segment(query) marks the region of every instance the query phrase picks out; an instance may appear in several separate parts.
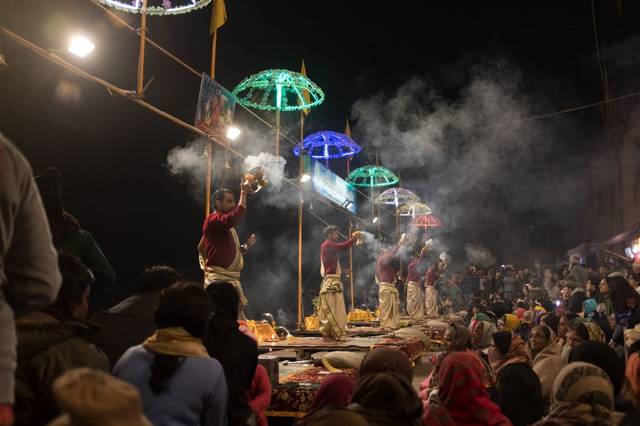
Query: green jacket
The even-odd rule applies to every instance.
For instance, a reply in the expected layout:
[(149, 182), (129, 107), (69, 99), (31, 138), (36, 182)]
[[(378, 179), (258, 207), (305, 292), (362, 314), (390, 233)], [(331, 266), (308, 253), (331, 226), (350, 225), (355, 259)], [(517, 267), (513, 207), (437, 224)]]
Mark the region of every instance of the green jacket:
[(58, 311), (48, 310), (44, 312), (35, 312), (17, 321), (16, 327), (18, 339), (18, 366), (16, 372), (16, 402), (15, 406), (16, 426), (46, 424), (60, 413), (56, 405), (51, 392), (52, 383), (67, 370), (80, 367), (90, 367), (109, 372), (109, 362), (105, 354), (92, 343), (92, 336), (98, 329), (94, 326)]

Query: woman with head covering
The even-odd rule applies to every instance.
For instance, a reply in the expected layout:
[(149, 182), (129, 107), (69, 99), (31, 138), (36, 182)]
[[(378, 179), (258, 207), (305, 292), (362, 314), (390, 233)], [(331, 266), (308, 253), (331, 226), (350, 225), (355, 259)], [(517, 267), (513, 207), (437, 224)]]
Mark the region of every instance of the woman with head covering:
[(520, 324), (520, 319), (514, 314), (506, 313), (508, 314), (504, 314), (498, 322), (498, 328), (502, 329), (502, 330), (510, 332), (517, 328)]
[(541, 385), (538, 377), (531, 367), (523, 363), (507, 365), (503, 367), (497, 377), (496, 390), (496, 402), (500, 407), (503, 413), (510, 419), (514, 426), (527, 426), (537, 421), (543, 417), (545, 413), (545, 405), (542, 393)]
[(634, 400), (633, 402), (635, 406), (640, 406), (640, 341), (636, 341), (628, 348), (629, 356), (625, 372), (625, 376), (628, 381), (632, 396), (633, 396)]
[(537, 374), (541, 385), (543, 398), (546, 400), (550, 399), (552, 386), (556, 376), (564, 365), (557, 347), (555, 334), (551, 328), (544, 325), (533, 327), (528, 345), (532, 362), (533, 371)]
[(250, 337), (239, 330), (237, 319), (240, 307), (240, 301), (237, 290), (231, 283), (216, 283), (208, 286), (206, 290), (208, 294), (212, 312), (203, 342), (209, 354), (222, 364), (226, 378), (229, 392), (228, 413), (229, 425), (243, 425), (253, 414), (246, 398), (246, 391), (250, 389), (254, 377), (257, 364), (257, 343)]
[(296, 426), (305, 426), (318, 419), (325, 416), (327, 411), (344, 408), (349, 405), (354, 389), (354, 384), (350, 377), (345, 374), (340, 373), (338, 374), (331, 374), (323, 378), (317, 393), (306, 415), (300, 421), (296, 423)]
[(614, 393), (613, 386), (607, 374), (597, 366), (583, 362), (574, 362), (564, 367), (554, 381), (550, 411), (548, 416), (534, 425), (539, 426), (571, 425), (592, 426), (610, 426), (617, 425), (622, 417), (614, 411)]
[(622, 336), (624, 329), (629, 328), (633, 328), (636, 324), (640, 323), (640, 296), (624, 277), (618, 276), (607, 278), (607, 282), (611, 301), (616, 321), (616, 326), (612, 336), (611, 341), (621, 344)]
[(423, 425), (485, 425), (489, 426), (504, 425), (511, 425), (510, 421), (506, 418), (499, 408), (490, 398), (485, 388), (482, 377), (484, 367), (479, 357), (470, 351), (452, 353), (445, 358), (438, 375), (438, 380), (440, 384), (437, 394), (433, 394), (429, 401), (425, 401), (425, 407), (423, 418)]
[(482, 350), (487, 349), (491, 345), (493, 333), (494, 333), (498, 330), (493, 322), (483, 319), (475, 319), (470, 322), (469, 328), (471, 336), (471, 348), (478, 350)]
[(508, 365), (512, 364), (523, 363), (529, 366), (530, 360), (524, 340), (519, 336), (506, 331), (500, 331), (493, 334), (493, 344), (489, 351), (488, 355), (490, 364), (495, 376), (499, 375), (501, 369)]
[(413, 371), (410, 359), (402, 352), (395, 349), (382, 347), (370, 351), (363, 360), (360, 369), (360, 376), (353, 395), (350, 409), (362, 415), (367, 421), (370, 426), (413, 425), (419, 425), (422, 412), (422, 404), (412, 385)]
[(588, 298), (590, 299), (585, 299), (582, 306), (582, 310), (584, 314), (584, 318), (587, 319), (591, 319), (595, 315), (597, 308), (597, 303), (595, 299), (593, 298)]

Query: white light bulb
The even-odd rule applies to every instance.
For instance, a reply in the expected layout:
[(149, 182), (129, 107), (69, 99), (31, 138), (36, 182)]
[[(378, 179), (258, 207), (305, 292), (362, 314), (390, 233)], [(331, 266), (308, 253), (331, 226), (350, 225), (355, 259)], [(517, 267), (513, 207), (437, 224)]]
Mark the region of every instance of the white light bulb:
[(239, 136), (241, 134), (241, 130), (238, 128), (234, 126), (230, 126), (232, 127), (227, 128), (226, 137), (231, 140), (236, 140)]
[(305, 173), (303, 174), (302, 174), (300, 178), (300, 182), (304, 183), (309, 181), (311, 178), (311, 176)]

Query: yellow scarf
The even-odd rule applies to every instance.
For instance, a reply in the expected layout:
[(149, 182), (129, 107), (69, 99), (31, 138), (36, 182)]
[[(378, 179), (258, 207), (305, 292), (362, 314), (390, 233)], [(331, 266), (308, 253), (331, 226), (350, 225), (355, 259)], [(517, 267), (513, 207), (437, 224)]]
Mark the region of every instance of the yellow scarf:
[(190, 334), (181, 327), (170, 327), (156, 330), (154, 334), (145, 340), (142, 346), (146, 349), (155, 353), (166, 355), (202, 358), (208, 358), (209, 356), (200, 339)]

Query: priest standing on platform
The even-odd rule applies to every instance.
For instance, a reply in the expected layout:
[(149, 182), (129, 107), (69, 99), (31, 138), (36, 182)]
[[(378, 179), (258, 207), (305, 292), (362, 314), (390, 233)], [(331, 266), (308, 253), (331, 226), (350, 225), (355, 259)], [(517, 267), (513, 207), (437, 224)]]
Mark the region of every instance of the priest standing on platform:
[(234, 194), (230, 189), (219, 189), (214, 192), (213, 197), (214, 211), (206, 218), (203, 228), (203, 236), (198, 246), (199, 259), (201, 268), (204, 272), (204, 280), (205, 288), (221, 283), (230, 283), (237, 289), (241, 304), (239, 316), (244, 319), (243, 309), (247, 304), (247, 300), (244, 295), (240, 280), (240, 275), (244, 264), (243, 255), (255, 242), (256, 238), (253, 233), (244, 245), (240, 245), (238, 236), (235, 227), (245, 215), (248, 194), (252, 192), (251, 186), (245, 182), (241, 184), (239, 203), (236, 205)]
[(346, 333), (346, 327), (347, 317), (343, 292), (343, 286), (341, 280), (341, 269), (339, 259), (339, 251), (350, 248), (359, 237), (359, 232), (354, 232), (351, 238), (343, 242), (337, 242), (339, 237), (339, 232), (337, 226), (329, 225), (322, 231), (326, 238), (320, 247), (321, 263), (321, 275), (323, 278), (320, 291), (319, 300), (319, 311), (318, 315), (320, 322), (320, 330), (323, 336), (338, 340), (343, 339)]
[(429, 248), (428, 246), (423, 246), (420, 252), (419, 256), (412, 258), (407, 267), (407, 313), (412, 319), (418, 321), (422, 320), (425, 314), (425, 298), (421, 283), (421, 278), (426, 270), (427, 268), (427, 256)]
[(375, 278), (379, 288), (379, 310), (380, 328), (386, 328), (395, 329), (399, 328), (400, 318), (400, 306), (399, 293), (395, 285), (396, 275), (400, 269), (400, 262), (397, 256), (398, 251), (405, 238), (405, 234), (403, 234), (398, 242), (393, 248), (383, 251), (377, 260)]

